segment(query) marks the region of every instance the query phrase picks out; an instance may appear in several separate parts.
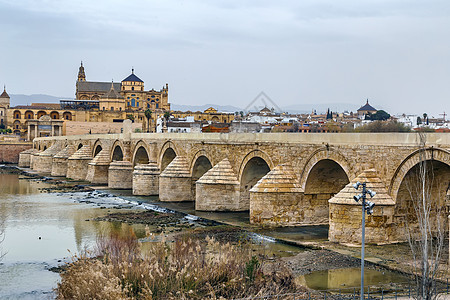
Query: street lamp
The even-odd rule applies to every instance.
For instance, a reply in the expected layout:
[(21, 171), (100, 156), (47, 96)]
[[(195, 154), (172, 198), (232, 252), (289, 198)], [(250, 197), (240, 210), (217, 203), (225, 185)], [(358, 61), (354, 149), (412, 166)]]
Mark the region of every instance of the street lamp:
[(352, 185), (357, 191), (361, 185), (362, 187), (362, 193), (354, 196), (353, 199), (358, 203), (361, 199), (362, 211), (362, 236), (361, 259), (361, 300), (364, 300), (364, 263), (365, 241), (365, 216), (366, 210), (368, 215), (373, 214), (373, 209), (375, 205), (373, 202), (366, 200), (366, 194), (369, 194), (372, 199), (376, 194), (376, 192), (366, 188), (366, 183), (360, 183), (359, 181)]

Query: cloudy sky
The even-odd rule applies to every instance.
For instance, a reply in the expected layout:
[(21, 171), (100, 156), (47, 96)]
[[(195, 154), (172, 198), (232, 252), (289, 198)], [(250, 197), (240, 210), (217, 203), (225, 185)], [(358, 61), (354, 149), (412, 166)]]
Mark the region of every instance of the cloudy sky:
[(298, 104), (349, 103), (348, 110), (356, 110), (368, 98), (372, 105), (392, 113), (428, 113), (437, 116), (444, 111), (450, 114), (450, 0), (362, 0), (358, 1), (312, 0), (220, 0), (216, 1), (182, 0), (73, 0), (0, 0), (0, 84), (6, 84), (10, 94), (46, 94), (64, 97), (74, 97), (75, 82), (80, 61), (84, 62), (87, 79), (94, 81), (119, 81), (125, 78), (134, 66), (135, 72), (145, 83), (145, 89), (158, 88), (169, 82), (170, 103), (197, 105), (209, 103), (224, 104), (245, 107), (259, 92), (264, 91), (281, 107)]

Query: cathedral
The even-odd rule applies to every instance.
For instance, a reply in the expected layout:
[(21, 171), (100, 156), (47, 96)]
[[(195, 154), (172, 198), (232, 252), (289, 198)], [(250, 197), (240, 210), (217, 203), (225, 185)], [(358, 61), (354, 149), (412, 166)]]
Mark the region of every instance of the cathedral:
[[(131, 119), (135, 124), (136, 130), (154, 132), (156, 125), (156, 119), (160, 118), (166, 111), (170, 111), (170, 105), (168, 99), (168, 83), (158, 91), (153, 89), (145, 91), (144, 82), (135, 74), (133, 69), (131, 74), (120, 82), (103, 82), (87, 81), (84, 67), (82, 63), (78, 71), (78, 77), (76, 83), (75, 100), (62, 100), (58, 103), (33, 103), (29, 105), (21, 105), (9, 108), (9, 98), (5, 89), (0, 97), (0, 124), (5, 124), (16, 134), (29, 139), (40, 136), (68, 134), (105, 133), (120, 132), (121, 122), (126, 119)], [(54, 122), (57, 129), (46, 132), (43, 125), (39, 125), (40, 119)], [(148, 109), (152, 111), (151, 119), (147, 119), (144, 112)]]
[(76, 100), (85, 100), (98, 101), (98, 108), (101, 110), (142, 110), (150, 109), (153, 111), (160, 109), (170, 111), (170, 105), (168, 101), (168, 83), (158, 91), (153, 89), (146, 91), (144, 89), (144, 83), (139, 77), (135, 75), (133, 68), (131, 74), (119, 83), (109, 82), (101, 82), (87, 81), (84, 67), (82, 62), (78, 73), (78, 78), (76, 84)]

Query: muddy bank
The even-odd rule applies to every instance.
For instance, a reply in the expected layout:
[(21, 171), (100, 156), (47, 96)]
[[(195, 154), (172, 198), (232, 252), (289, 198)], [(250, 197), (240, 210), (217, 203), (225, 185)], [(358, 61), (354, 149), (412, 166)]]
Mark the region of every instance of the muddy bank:
[(308, 274), (315, 271), (327, 270), (332, 269), (351, 268), (360, 266), (360, 260), (353, 257), (348, 256), (327, 250), (307, 250), (309, 251), (302, 252), (292, 257), (286, 257), (282, 259), (289, 267), (295, 275), (303, 275)]

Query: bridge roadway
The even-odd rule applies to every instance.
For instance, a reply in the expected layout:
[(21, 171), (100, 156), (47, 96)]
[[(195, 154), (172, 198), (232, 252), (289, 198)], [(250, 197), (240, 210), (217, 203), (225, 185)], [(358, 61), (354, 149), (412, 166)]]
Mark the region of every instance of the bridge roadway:
[[(426, 161), (429, 169), (433, 169), (434, 178), (432, 195), (437, 207), (444, 207), (448, 211), (450, 203), (449, 185), (450, 175), (450, 133), (427, 133), (425, 147), (420, 146), (419, 133), (310, 133), (306, 134), (286, 133), (236, 134), (194, 133), (132, 133), (126, 128), (123, 134), (84, 135), (36, 138), (33, 143), (33, 149), (21, 152), (19, 165), (32, 168), (40, 172), (108, 185), (112, 188), (128, 188), (141, 195), (159, 194), (160, 201), (195, 201), (196, 209), (208, 211), (249, 211), (251, 223), (278, 226), (330, 224), (329, 240), (356, 244), (360, 239), (360, 207), (352, 198), (356, 191), (350, 189), (350, 184), (357, 181), (365, 181), (377, 194), (372, 200), (377, 204), (373, 215), (367, 218), (368, 243), (390, 243), (405, 240), (404, 224), (413, 222), (410, 192), (420, 161)], [(444, 222), (449, 223), (446, 216)]]

